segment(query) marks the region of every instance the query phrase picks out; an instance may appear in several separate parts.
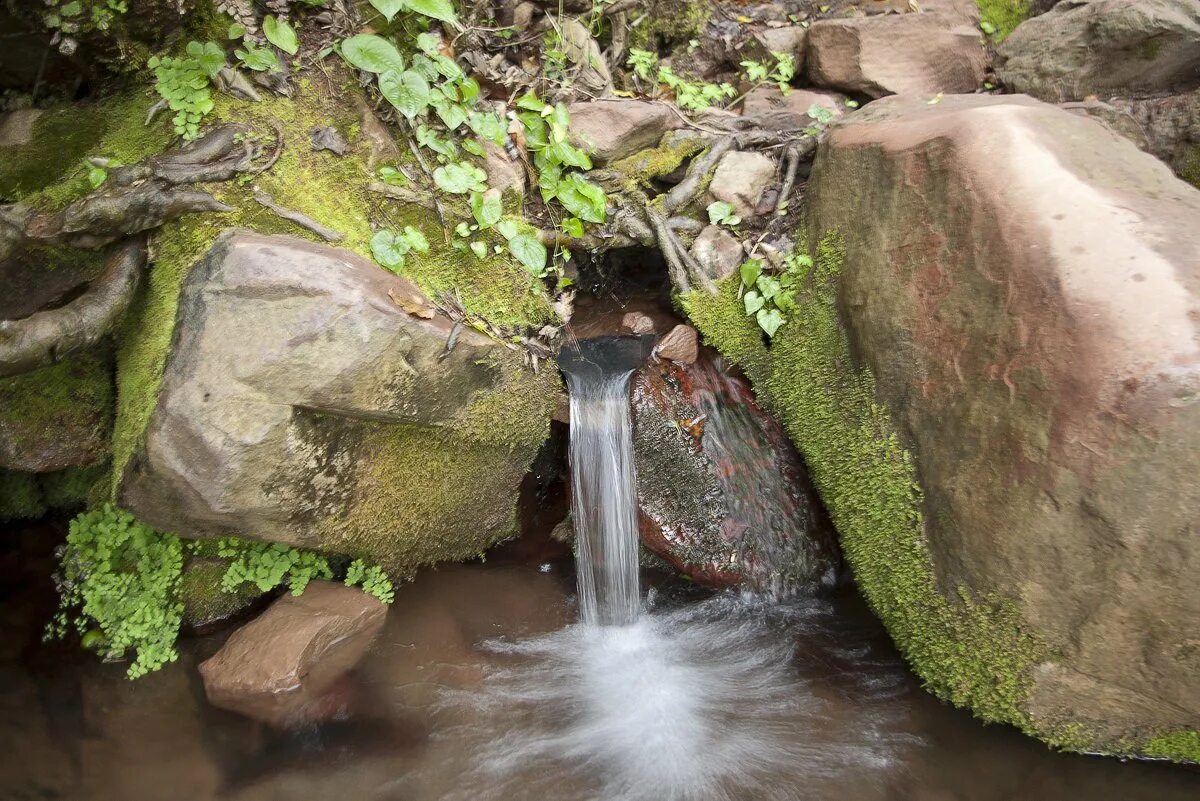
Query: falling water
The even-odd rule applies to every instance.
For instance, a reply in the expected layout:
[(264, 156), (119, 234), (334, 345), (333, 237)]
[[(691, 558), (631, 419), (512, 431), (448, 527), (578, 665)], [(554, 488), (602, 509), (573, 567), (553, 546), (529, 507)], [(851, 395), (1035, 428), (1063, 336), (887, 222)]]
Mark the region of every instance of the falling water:
[(607, 338), (585, 341), (562, 363), (569, 384), (571, 419), (570, 443), (574, 520), (578, 546), (577, 575), (581, 621), (589, 625), (625, 625), (637, 619), (640, 606), (635, 476), (629, 396), (629, 381), (640, 354), (640, 345), (632, 338)]

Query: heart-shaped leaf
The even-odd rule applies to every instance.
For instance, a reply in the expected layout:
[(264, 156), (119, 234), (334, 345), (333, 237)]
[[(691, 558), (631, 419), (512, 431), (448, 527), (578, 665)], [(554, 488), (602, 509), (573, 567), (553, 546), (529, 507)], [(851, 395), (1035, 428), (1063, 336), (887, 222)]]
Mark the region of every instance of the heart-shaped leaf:
[(358, 34), (343, 41), (341, 45), (341, 54), (352, 66), (365, 71), (379, 74), (389, 71), (403, 72), (405, 68), (404, 60), (398, 50), (388, 41), (379, 36), (371, 34)]
[(536, 237), (531, 234), (522, 232), (509, 239), (508, 244), (509, 250), (512, 254), (529, 272), (538, 277), (544, 276), (547, 257), (547, 250)]
[(411, 120), (421, 114), (430, 103), (430, 88), (428, 82), (420, 75), (411, 69), (401, 72), (390, 70), (382, 73), (379, 77), (379, 87), (382, 94), (402, 115)]
[(751, 290), (744, 295), (743, 300), (745, 310), (747, 315), (752, 315), (762, 309), (766, 302), (757, 291)]
[(286, 20), (279, 19), (274, 16), (267, 16), (263, 23), (263, 31), (267, 39), (274, 45), (290, 55), (295, 55), (300, 47), (296, 32)]
[[(413, 11), (443, 22), (458, 23), (453, 4), (450, 0), (404, 0), (404, 5)], [(376, 4), (377, 0), (372, 0), (372, 4)]]

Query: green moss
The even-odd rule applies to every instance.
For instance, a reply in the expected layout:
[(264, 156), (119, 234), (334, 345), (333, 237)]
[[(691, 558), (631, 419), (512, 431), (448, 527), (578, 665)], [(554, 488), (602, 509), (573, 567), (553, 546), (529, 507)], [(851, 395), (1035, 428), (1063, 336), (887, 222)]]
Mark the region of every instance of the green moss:
[(706, 143), (698, 137), (677, 135), (668, 132), (657, 147), (646, 149), (611, 164), (608, 168), (624, 176), (623, 182), (627, 188), (650, 187), (652, 180), (668, 175), (679, 167), (685, 160), (694, 156), (706, 148)]
[(997, 42), (1003, 41), (1019, 24), (1029, 18), (1031, 11), (1031, 5), (1030, 0), (977, 0), (983, 23), (990, 25), (995, 31), (992, 35)]
[(90, 191), (85, 160), (89, 157), (105, 157), (122, 164), (131, 164), (163, 150), (170, 140), (170, 133), (162, 117), (150, 126), (145, 125), (145, 117), (154, 100), (147, 92), (130, 92), (90, 104), (72, 104), (48, 110), (36, 121), (31, 141), (22, 147), (0, 149), (0, 199), (12, 201), (20, 200), (41, 209), (58, 209)]
[(549, 424), (562, 384), (553, 363), (544, 364), (536, 375), (522, 366), (520, 357), (514, 352), (505, 350), (495, 366), (506, 376), (500, 387), (479, 394), (450, 427), (457, 434), (474, 443), (487, 446), (496, 446), (529, 454), (528, 461), (549, 435)]
[(1150, 740), (1140, 749), (1143, 754), (1151, 757), (1167, 759), (1177, 762), (1187, 762), (1200, 764), (1200, 731), (1190, 730), (1181, 730), (1157, 736)]
[(105, 495), (101, 494), (106, 490), (109, 468), (107, 463), (85, 467), (77, 467), (40, 475), (39, 480), (44, 501), (48, 507), (56, 509), (67, 509), (97, 505), (103, 502)]
[(47, 511), (36, 474), (0, 469), (0, 521), (16, 519), (32, 519), (40, 517)]
[(680, 45), (686, 45), (692, 39), (697, 38), (704, 25), (712, 17), (712, 5), (690, 2), (686, 0), (655, 0), (647, 9), (641, 23), (632, 29), (630, 43), (632, 47), (654, 51), (666, 52)]
[(228, 591), (222, 588), (222, 580), (229, 565), (229, 560), (212, 557), (197, 557), (189, 560), (184, 567), (179, 587), (179, 596), (183, 604), (183, 623), (193, 627), (200, 627), (226, 620), (243, 611), (264, 594), (253, 583), (243, 582), (235, 591)]
[(108, 354), (92, 352), (69, 357), (58, 363), (0, 381), (0, 429), (4, 434), (7, 446), (17, 452), (33, 452), (65, 437), (73, 440), (67, 446), (73, 448), (86, 447), (98, 453), (105, 452), (112, 418), (113, 396), (111, 360)]
[(1200, 189), (1200, 144), (1192, 144), (1186, 148), (1181, 158), (1177, 159), (1177, 174), (1185, 181)]
[(820, 240), (812, 283), (797, 296), (798, 308), (779, 331), (766, 357), (750, 343), (749, 329), (729, 279), (713, 299), (694, 291), (682, 303), (707, 339), (745, 367), (761, 397), (780, 418), (802, 452), (837, 529), (844, 552), (862, 592), (912, 666), (933, 694), (968, 708), (984, 720), (1008, 722), (1029, 730), (1032, 725), (1020, 707), (1029, 687), (1029, 669), (1046, 656), (1043, 646), (1024, 629), (1017, 607), (1006, 599), (974, 597), (962, 588), (948, 592), (939, 588), (925, 539), (922, 499), (910, 453), (901, 444), (887, 408), (876, 401), (874, 378), (868, 370), (855, 365), (847, 335), (840, 324), (836, 301), (837, 281), (844, 255), (839, 238), (831, 235)]
[(762, 332), (754, 320), (746, 315), (739, 296), (740, 280), (736, 275), (720, 281), (717, 294), (710, 294), (701, 290), (693, 291), (679, 297), (680, 304), (697, 329), (703, 333), (707, 342), (731, 360), (742, 367), (753, 380), (765, 380), (769, 367), (769, 353), (764, 342)]

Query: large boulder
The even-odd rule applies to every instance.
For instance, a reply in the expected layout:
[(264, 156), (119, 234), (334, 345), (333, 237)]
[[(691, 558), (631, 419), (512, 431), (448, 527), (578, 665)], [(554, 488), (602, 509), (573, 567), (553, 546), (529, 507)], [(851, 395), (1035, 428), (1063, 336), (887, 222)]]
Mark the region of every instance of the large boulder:
[(667, 104), (639, 100), (614, 98), (573, 103), (568, 106), (571, 142), (589, 153), (594, 164), (603, 165), (634, 154), (646, 148), (657, 145), (666, 131), (680, 127), (682, 122)]
[(1059, 3), (1046, 13), (1024, 22), (1001, 44), (997, 73), (1003, 83), (1015, 91), (1054, 101), (1082, 99), (1089, 95), (1149, 94), (1200, 87), (1200, 0), (1073, 0)]
[(957, 14), (923, 13), (819, 20), (811, 25), (808, 40), (807, 75), (813, 85), (876, 98), (892, 94), (916, 94), (931, 95), (941, 92), (971, 92), (982, 84), (987, 64), (987, 58), (977, 29)]
[(513, 531), (516, 490), (548, 427), (558, 382), (550, 370), (536, 377), (521, 366), (517, 354), (467, 328), (458, 333), (454, 349), (447, 349), (452, 327), (409, 282), (352, 253), (289, 237), (228, 231), (187, 275), (180, 298), (173, 343), (145, 434), (119, 476), (118, 501), (151, 526), (194, 537), (235, 535), (365, 557), (401, 574), (436, 560), (469, 558)]
[(839, 561), (831, 529), (804, 466), (782, 428), (757, 405), (746, 382), (720, 371), (706, 355), (691, 364), (655, 360), (640, 369), (633, 380), (634, 451), (638, 481), (639, 529), (643, 545), (700, 584), (716, 587), (741, 586), (767, 592), (811, 591), (834, 584)]
[(818, 152), (810, 191), (812, 236), (820, 243), (816, 289), (772, 345), (769, 385), (813, 471), (865, 595), (929, 687), (987, 718), (1006, 720), (1063, 747), (1184, 757), (1171, 743), (1188, 742), (1200, 719), (1200, 582), (1200, 401), (1200, 195), (1156, 160), (1098, 123), (1022, 96), (956, 96), (931, 106), (920, 98), (888, 98), (836, 125)]
[(320, 580), (311, 582), (301, 595), (284, 594), (257, 618), (236, 631), (215, 655), (199, 666), (208, 699), (215, 705), (276, 726), (286, 727), (317, 722), (341, 712), (343, 694), (333, 692), (339, 679), (359, 662), (383, 628), (388, 608), (379, 600), (355, 588)]
[[(1189, 93), (1146, 99), (1112, 99), (1109, 105), (1121, 114), (1121, 124), (1114, 125), (1119, 132), (1131, 139), (1148, 151), (1170, 165), (1181, 178), (1200, 189), (1200, 88)], [(1085, 103), (1088, 113), (1093, 113), (1097, 102)], [(1106, 121), (1113, 125), (1113, 114), (1105, 115)]]

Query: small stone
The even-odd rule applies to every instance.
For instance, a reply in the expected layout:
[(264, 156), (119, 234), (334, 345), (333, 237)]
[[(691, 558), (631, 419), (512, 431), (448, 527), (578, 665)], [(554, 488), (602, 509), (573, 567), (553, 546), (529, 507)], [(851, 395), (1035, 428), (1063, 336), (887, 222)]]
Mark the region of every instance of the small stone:
[(682, 324), (676, 326), (658, 342), (654, 352), (657, 357), (684, 364), (691, 364), (695, 362), (698, 356), (698, 335), (696, 329), (688, 325)]
[(348, 145), (344, 137), (333, 126), (327, 126), (322, 128), (314, 129), (310, 132), (313, 150), (316, 151), (327, 150), (343, 157), (348, 152)]
[(744, 250), (741, 243), (725, 229), (716, 225), (709, 225), (702, 230), (691, 247), (691, 254), (709, 277), (716, 280), (731, 274), (738, 269), (744, 258)]
[(841, 116), (847, 111), (847, 97), (838, 93), (798, 89), (794, 89), (785, 94), (775, 85), (763, 85), (748, 93), (741, 108), (743, 116), (754, 118), (761, 127), (771, 130), (802, 130), (818, 122), (808, 115), (809, 108), (815, 106), (829, 110), (835, 118)]
[(336, 687), (340, 677), (357, 664), (383, 628), (387, 608), (381, 601), (360, 590), (340, 584), (319, 580), (310, 582), (303, 595), (284, 594), (259, 617), (237, 630), (216, 654), (199, 666), (208, 700), (217, 706), (279, 727), (315, 722), (337, 711), (324, 696)]
[(602, 50), (587, 28), (576, 18), (558, 18), (557, 29), (560, 37), (562, 50), (575, 69), (573, 83), (590, 95), (603, 96), (610, 93), (613, 85), (612, 76)]
[(511, 192), (523, 197), (526, 190), (526, 177), (521, 165), (513, 161), (508, 155), (504, 147), (496, 144), (489, 140), (481, 140), (486, 155), (483, 168), (487, 176), (487, 182), (489, 187), (500, 190), (502, 195)]
[(755, 216), (760, 195), (774, 182), (776, 168), (773, 160), (758, 152), (732, 151), (723, 156), (714, 173), (709, 190), (714, 197), (733, 205), (738, 215), (745, 219)]
[(652, 318), (641, 312), (628, 312), (623, 317), (621, 323), (621, 332), (636, 335), (655, 333), (656, 327)]
[(601, 166), (658, 144), (665, 132), (680, 127), (680, 120), (666, 104), (630, 99), (606, 99), (574, 103), (568, 106), (570, 118), (570, 142), (588, 151), (594, 164)]
[(521, 2), (514, 8), (512, 24), (518, 31), (527, 30), (531, 25), (535, 14), (537, 10), (537, 6), (531, 2)]
[(0, 148), (17, 147), (25, 145), (32, 141), (33, 137), (34, 125), (43, 112), (38, 109), (19, 109), (0, 117)]

